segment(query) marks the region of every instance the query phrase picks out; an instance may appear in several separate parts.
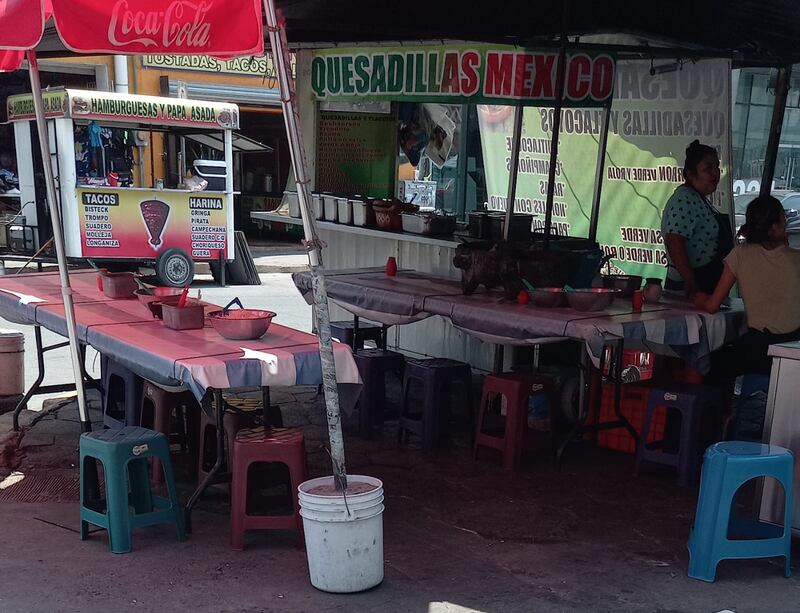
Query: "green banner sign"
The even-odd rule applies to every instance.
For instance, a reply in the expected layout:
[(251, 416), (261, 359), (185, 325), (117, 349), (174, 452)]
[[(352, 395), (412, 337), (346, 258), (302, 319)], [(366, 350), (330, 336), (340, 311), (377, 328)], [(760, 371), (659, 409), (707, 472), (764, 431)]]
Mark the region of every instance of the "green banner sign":
[[(619, 62), (612, 109), (597, 236), (597, 240), (611, 257), (615, 272), (664, 278), (666, 260), (660, 228), (662, 210), (672, 192), (683, 182), (682, 170), (685, 149), (695, 138), (719, 150), (723, 175), (713, 199), (716, 207), (727, 211), (731, 197), (729, 146), (730, 95), (730, 62), (726, 60), (704, 60), (663, 74), (649, 75), (649, 62)], [(571, 108), (563, 110), (554, 188), (553, 231), (561, 235), (588, 236), (594, 188), (597, 158), (602, 127), (602, 109)], [(515, 211), (533, 214), (535, 228), (544, 227), (554, 110), (550, 108), (524, 109)], [(488, 209), (506, 211), (513, 125), (512, 106), (479, 106), (478, 111), (487, 184)]]
[[(7, 97), (7, 115), (9, 121), (35, 118), (35, 114), (33, 98), (32, 94), (20, 94)], [(52, 91), (43, 91), (42, 96), (44, 108), (45, 117), (62, 117), (66, 115), (68, 108), (68, 98), (66, 90), (60, 89)]]
[[(459, 46), (416, 46), (319, 50), (314, 52), (311, 67), (311, 87), (318, 100), (364, 100), (381, 101), (396, 100), (426, 102), (512, 104), (547, 106), (555, 101), (557, 52), (481, 44)], [(600, 106), (610, 99), (614, 85), (615, 61), (610, 55), (576, 52), (567, 55), (564, 90), (565, 106)]]
[[(263, 55), (223, 59), (205, 55), (145, 55), (141, 56), (142, 67), (149, 69), (170, 70), (178, 70), (259, 77), (273, 80), (277, 78), (272, 53)], [(290, 58), (292, 76), (295, 76), (296, 57), (295, 53), (291, 53)]]

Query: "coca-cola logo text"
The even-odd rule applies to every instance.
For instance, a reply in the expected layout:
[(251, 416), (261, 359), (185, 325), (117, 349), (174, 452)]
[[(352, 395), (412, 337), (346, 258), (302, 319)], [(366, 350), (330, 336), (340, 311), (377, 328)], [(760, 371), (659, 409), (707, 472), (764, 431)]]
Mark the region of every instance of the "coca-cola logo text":
[(206, 21), (206, 15), (215, 0), (195, 2), (176, 0), (168, 4), (163, 11), (151, 11), (131, 10), (127, 0), (118, 0), (113, 7), (108, 29), (108, 39), (111, 44), (118, 47), (126, 46), (137, 43), (149, 47), (154, 46), (165, 49), (174, 48), (203, 48), (209, 44), (211, 24)]

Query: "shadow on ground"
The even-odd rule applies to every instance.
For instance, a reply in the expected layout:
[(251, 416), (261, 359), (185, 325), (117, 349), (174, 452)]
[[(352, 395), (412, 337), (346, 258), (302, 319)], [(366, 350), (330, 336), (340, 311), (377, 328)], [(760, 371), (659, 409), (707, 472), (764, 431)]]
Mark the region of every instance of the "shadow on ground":
[[(677, 488), (669, 470), (650, 469), (634, 479), (631, 456), (577, 444), (569, 450), (562, 472), (553, 470), (546, 443), (526, 457), (523, 469), (514, 475), (503, 472), (498, 458), (487, 450), (474, 462), (466, 433), (456, 433), (447, 449), (435, 455), (423, 454), (415, 444), (398, 449), (394, 422), (386, 422), (371, 442), (347, 435), (348, 473), (376, 476), (385, 482), (385, 582), (377, 588), (357, 595), (334, 595), (316, 591), (308, 581), (305, 555), (292, 532), (250, 533), (244, 553), (228, 548), (227, 487), (219, 486), (196, 507), (193, 535), (185, 543), (177, 543), (169, 525), (135, 531), (132, 554), (111, 555), (103, 530), (94, 532), (87, 543), (78, 540), (78, 422), (74, 402), (46, 411), (22, 437), (10, 437), (10, 415), (0, 416), (0, 428), (6, 438), (6, 468), (0, 468), (0, 512), (3, 516), (0, 610), (9, 611), (333, 611), (647, 611), (651, 612), (798, 611), (800, 581), (782, 578), (780, 560), (722, 562), (715, 585), (688, 580), (686, 543), (694, 511), (696, 488)], [(311, 477), (329, 473), (324, 405), (311, 388), (272, 394), (287, 424), (304, 426)], [(182, 492), (187, 496), (195, 484), (183, 481)], [(93, 418), (101, 417), (94, 402)]]

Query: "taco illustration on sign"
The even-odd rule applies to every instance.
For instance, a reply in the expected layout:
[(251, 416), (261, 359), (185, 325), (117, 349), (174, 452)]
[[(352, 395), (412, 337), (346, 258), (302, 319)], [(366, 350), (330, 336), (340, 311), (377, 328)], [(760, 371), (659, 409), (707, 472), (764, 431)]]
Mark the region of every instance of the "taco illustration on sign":
[(144, 223), (150, 237), (150, 244), (155, 250), (159, 249), (162, 243), (162, 236), (168, 220), (170, 212), (170, 206), (165, 202), (155, 199), (140, 202), (140, 209)]

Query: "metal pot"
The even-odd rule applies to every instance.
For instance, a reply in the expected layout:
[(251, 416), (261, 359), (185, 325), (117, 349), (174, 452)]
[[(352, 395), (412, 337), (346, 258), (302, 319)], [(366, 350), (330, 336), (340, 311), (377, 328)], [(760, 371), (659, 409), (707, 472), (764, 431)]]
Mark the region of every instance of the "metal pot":
[[(529, 214), (517, 213), (513, 213), (511, 217), (510, 226), (508, 237), (508, 241), (520, 241), (525, 242), (529, 241), (531, 237), (533, 216)], [(505, 213), (498, 212), (489, 214), (489, 229), (491, 240), (503, 240), (505, 220)]]
[(209, 317), (213, 327), (223, 338), (234, 340), (251, 340), (259, 338), (265, 334), (276, 314), (270, 311), (254, 309), (238, 309), (228, 311), (222, 310), (209, 313)]
[(468, 228), (469, 236), (473, 238), (488, 239), (490, 235), (489, 226), (489, 212), (477, 211), (479, 212), (470, 212), (468, 216), (469, 222)]

